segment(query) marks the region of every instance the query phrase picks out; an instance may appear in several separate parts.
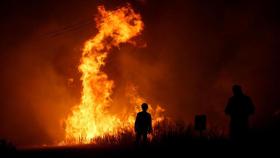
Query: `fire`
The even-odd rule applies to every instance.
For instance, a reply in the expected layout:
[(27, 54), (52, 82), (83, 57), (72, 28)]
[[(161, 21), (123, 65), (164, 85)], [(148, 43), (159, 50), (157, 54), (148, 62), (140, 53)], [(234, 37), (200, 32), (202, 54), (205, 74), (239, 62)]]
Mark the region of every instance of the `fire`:
[[(105, 60), (109, 54), (110, 48), (117, 47), (122, 43), (131, 42), (131, 39), (139, 35), (143, 29), (144, 25), (139, 14), (135, 13), (129, 4), (128, 5), (112, 11), (105, 10), (104, 6), (98, 6), (98, 15), (95, 19), (98, 32), (94, 37), (86, 41), (84, 45), (79, 70), (82, 74), (81, 78), (82, 84), (81, 100), (80, 104), (75, 106), (65, 120), (65, 142), (70, 143), (91, 143), (94, 138), (101, 137), (107, 134), (112, 135), (116, 134), (120, 130), (124, 128), (132, 130), (133, 128), (135, 113), (140, 110), (136, 108), (135, 110), (120, 116), (108, 114), (108, 108), (112, 103), (111, 94), (113, 93), (114, 81), (109, 79), (107, 74), (100, 69), (106, 64)], [(131, 98), (130, 102), (133, 106), (140, 105), (145, 100), (137, 95), (135, 89), (130, 89), (131, 92), (129, 98)], [(154, 115), (155, 111), (151, 114), (161, 120), (162, 118)], [(165, 110), (158, 107), (158, 111), (162, 112)]]

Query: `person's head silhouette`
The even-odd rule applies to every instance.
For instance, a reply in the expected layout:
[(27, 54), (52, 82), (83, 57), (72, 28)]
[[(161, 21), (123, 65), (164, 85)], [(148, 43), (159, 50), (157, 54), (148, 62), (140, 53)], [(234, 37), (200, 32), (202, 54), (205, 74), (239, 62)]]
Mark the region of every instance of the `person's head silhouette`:
[(146, 112), (148, 108), (148, 104), (147, 103), (143, 103), (141, 106), (142, 110)]
[(232, 89), (234, 96), (244, 95), (243, 94), (243, 93), (242, 89), (240, 85), (233, 85)]

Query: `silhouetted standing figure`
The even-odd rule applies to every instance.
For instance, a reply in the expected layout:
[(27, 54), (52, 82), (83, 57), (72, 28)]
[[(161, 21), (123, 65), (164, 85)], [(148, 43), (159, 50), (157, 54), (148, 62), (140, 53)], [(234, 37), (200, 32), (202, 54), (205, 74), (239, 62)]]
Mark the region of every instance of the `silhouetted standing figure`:
[(147, 112), (148, 106), (148, 104), (144, 103), (141, 105), (142, 111), (138, 113), (135, 121), (135, 125), (136, 139), (136, 143), (139, 144), (141, 140), (141, 138), (143, 139), (143, 143), (146, 143), (147, 141), (147, 134), (152, 132), (152, 120), (151, 115)]
[(232, 86), (233, 95), (229, 100), (225, 109), (225, 113), (230, 116), (231, 120), (230, 121), (230, 136), (231, 140), (236, 141), (241, 141), (245, 139), (246, 138), (249, 126), (249, 116), (253, 114), (255, 109), (250, 97), (245, 95), (242, 90), (241, 86), (237, 85)]

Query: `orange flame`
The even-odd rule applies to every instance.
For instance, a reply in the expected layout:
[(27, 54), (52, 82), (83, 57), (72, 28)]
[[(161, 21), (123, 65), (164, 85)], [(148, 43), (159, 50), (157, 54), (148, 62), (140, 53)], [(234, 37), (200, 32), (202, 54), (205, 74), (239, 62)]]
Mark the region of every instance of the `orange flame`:
[[(69, 114), (65, 121), (65, 141), (69, 143), (90, 143), (95, 138), (104, 136), (106, 134), (116, 134), (116, 132), (124, 126), (124, 121), (127, 122), (126, 127), (132, 129), (134, 121), (135, 113), (137, 110), (127, 115), (125, 115), (126, 119), (109, 114), (107, 108), (111, 105), (112, 101), (111, 96), (114, 84), (113, 80), (109, 80), (107, 74), (100, 69), (106, 64), (105, 60), (109, 52), (112, 47), (117, 47), (122, 43), (130, 42), (131, 38), (138, 36), (143, 29), (144, 25), (139, 14), (134, 12), (130, 5), (128, 5), (112, 11), (105, 10), (104, 6), (99, 6), (98, 9), (99, 14), (95, 19), (98, 31), (98, 33), (92, 38), (86, 41), (83, 48), (83, 53), (81, 59), (81, 63), (79, 66), (79, 70), (82, 74), (81, 78), (83, 90), (82, 90), (81, 103), (73, 108), (71, 114)], [(140, 98), (136, 99), (131, 94), (133, 105), (140, 105), (144, 100)]]

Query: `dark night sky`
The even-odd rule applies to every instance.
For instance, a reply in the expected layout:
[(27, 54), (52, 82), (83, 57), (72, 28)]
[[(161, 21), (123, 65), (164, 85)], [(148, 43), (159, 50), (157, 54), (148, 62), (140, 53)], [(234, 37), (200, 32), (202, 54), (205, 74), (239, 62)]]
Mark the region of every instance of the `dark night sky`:
[[(245, 93), (252, 97), (257, 109), (252, 121), (255, 126), (263, 125), (276, 112), (280, 109), (278, 98), (280, 84), (279, 65), (280, 67), (279, 42), (280, 11), (276, 1), (241, 0), (237, 1), (229, 0), (163, 0), (136, 0), (130, 2), (135, 10), (141, 14), (145, 25), (145, 29), (141, 37), (136, 40), (140, 43), (147, 42), (146, 48), (123, 45), (118, 49), (114, 49), (108, 60), (108, 64), (104, 69), (117, 85), (121, 85), (127, 81), (131, 81), (137, 84), (140, 92), (149, 102), (163, 105), (168, 115), (175, 119), (183, 119), (190, 123), (195, 113), (206, 113), (212, 125), (226, 126), (228, 120), (223, 111), (228, 98), (231, 94), (231, 86), (235, 83), (241, 84), (244, 88)], [(19, 145), (48, 144), (60, 139), (63, 135), (60, 120), (66, 116), (72, 106), (79, 102), (80, 88), (79, 74), (77, 70), (83, 42), (96, 33), (95, 24), (92, 20), (96, 12), (97, 5), (104, 4), (106, 8), (112, 9), (124, 4), (129, 1), (103, 0), (64, 0), (59, 1), (51, 0), (11, 0), (7, 1), (3, 0), (0, 4), (1, 33), (0, 44), (0, 138), (7, 138)], [(113, 98), (118, 96), (121, 91), (117, 86)], [(68, 78), (73, 78), (74, 82), (70, 85)]]

